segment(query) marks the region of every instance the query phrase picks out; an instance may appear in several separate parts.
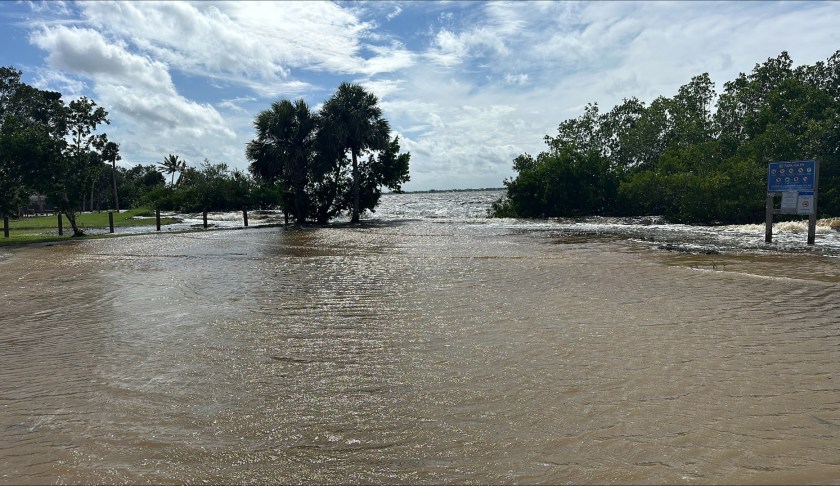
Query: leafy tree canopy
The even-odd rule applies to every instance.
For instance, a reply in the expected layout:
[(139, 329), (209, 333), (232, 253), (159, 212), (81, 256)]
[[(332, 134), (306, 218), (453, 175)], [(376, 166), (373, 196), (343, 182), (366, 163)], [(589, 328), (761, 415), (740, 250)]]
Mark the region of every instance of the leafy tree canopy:
[(647, 105), (635, 98), (627, 99), (604, 114), (595, 103), (587, 105), (582, 116), (560, 123), (556, 136), (545, 136), (547, 150), (534, 157), (525, 153), (512, 161), (518, 176), (505, 181), (506, 195), (494, 204), (492, 213), (497, 216), (534, 217), (594, 215), (639, 215), (662, 214), (671, 221), (698, 223), (731, 222), (756, 222), (763, 221), (767, 164), (772, 161), (816, 159), (821, 163), (819, 208), (822, 215), (840, 214), (840, 65), (840, 50), (826, 61), (795, 68), (787, 52), (754, 67), (752, 72), (725, 83), (719, 95), (707, 73), (694, 77), (671, 98), (659, 97)]
[(390, 137), (390, 125), (382, 116), (382, 111), (375, 96), (358, 85), (342, 83), (334, 95), (326, 101), (320, 112), (314, 113), (303, 100), (278, 100), (268, 109), (259, 113), (254, 122), (256, 136), (247, 146), (246, 155), (251, 162), (249, 171), (265, 183), (276, 186), (281, 194), (281, 205), (293, 212), (298, 224), (310, 219), (324, 223), (344, 212), (349, 212), (352, 222), (357, 222), (362, 211), (375, 209), (383, 187), (398, 191), (409, 178), (409, 153), (400, 154), (399, 137)]
[(51, 203), (69, 219), (75, 236), (83, 234), (76, 224), (75, 216), (90, 183), (102, 170), (102, 156), (100, 152), (107, 144), (107, 135), (95, 133), (100, 124), (108, 123), (107, 112), (93, 101), (83, 97), (65, 105), (60, 93), (38, 90), (21, 82), (21, 72), (11, 68), (0, 68), (0, 210), (5, 214), (9, 214), (22, 204), (29, 193), (36, 191), (46, 195)]

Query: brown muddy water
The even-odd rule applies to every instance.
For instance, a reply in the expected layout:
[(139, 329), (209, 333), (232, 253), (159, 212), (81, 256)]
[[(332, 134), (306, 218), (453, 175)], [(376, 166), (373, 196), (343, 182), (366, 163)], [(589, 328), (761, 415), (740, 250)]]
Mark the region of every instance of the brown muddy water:
[(0, 483), (670, 483), (839, 483), (840, 467), (840, 259), (805, 254), (673, 254), (628, 240), (565, 241), (478, 224), (409, 221), (295, 231), (272, 228), (185, 234), (158, 234), (9, 250), (0, 259)]

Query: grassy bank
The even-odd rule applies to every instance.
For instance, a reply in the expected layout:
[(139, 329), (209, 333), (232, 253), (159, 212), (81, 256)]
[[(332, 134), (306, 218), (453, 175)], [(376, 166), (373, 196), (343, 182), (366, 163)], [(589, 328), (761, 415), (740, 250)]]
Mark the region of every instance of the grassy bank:
[[(10, 220), (10, 238), (0, 237), (0, 246), (17, 245), (35, 243), (67, 240), (71, 238), (72, 230), (66, 216), (62, 216), (64, 231), (64, 236), (58, 236), (58, 220), (55, 215)], [(154, 212), (146, 209), (134, 209), (127, 211), (113, 214), (115, 227), (155, 226)], [(109, 227), (108, 212), (86, 213), (77, 215), (77, 223), (81, 229), (100, 229)], [(161, 218), (161, 225), (171, 224), (179, 222), (178, 218)]]

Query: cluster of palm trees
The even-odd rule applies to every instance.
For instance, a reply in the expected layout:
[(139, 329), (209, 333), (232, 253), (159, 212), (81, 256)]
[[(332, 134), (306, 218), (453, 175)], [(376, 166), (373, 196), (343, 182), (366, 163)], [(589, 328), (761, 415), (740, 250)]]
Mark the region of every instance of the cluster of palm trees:
[(375, 208), (383, 186), (398, 191), (402, 183), (408, 182), (408, 165), (410, 153), (399, 154), (398, 137), (391, 139), (389, 122), (384, 119), (376, 97), (357, 84), (342, 83), (334, 95), (325, 102), (320, 112), (313, 112), (304, 100), (280, 100), (258, 114), (254, 122), (256, 137), (246, 148), (252, 174), (268, 182), (279, 186), (284, 195), (283, 204), (293, 213), (298, 224), (312, 218), (320, 222), (325, 222), (345, 210), (351, 211), (351, 222), (358, 223), (361, 210)]

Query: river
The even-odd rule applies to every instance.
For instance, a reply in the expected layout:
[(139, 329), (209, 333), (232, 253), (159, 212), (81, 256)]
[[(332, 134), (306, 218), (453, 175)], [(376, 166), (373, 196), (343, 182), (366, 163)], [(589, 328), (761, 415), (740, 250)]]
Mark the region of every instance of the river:
[[(696, 227), (660, 224), (655, 218), (530, 221), (483, 218), (497, 192), (384, 195), (382, 207), (361, 225), (297, 229), (269, 227), (186, 233), (162, 233), (0, 250), (0, 296), (0, 483), (596, 483), (837, 483), (840, 468), (840, 236), (822, 225), (813, 248), (806, 245), (801, 223), (777, 224), (776, 244), (763, 244), (763, 227)], [(237, 226), (231, 216), (217, 215), (215, 225)]]

